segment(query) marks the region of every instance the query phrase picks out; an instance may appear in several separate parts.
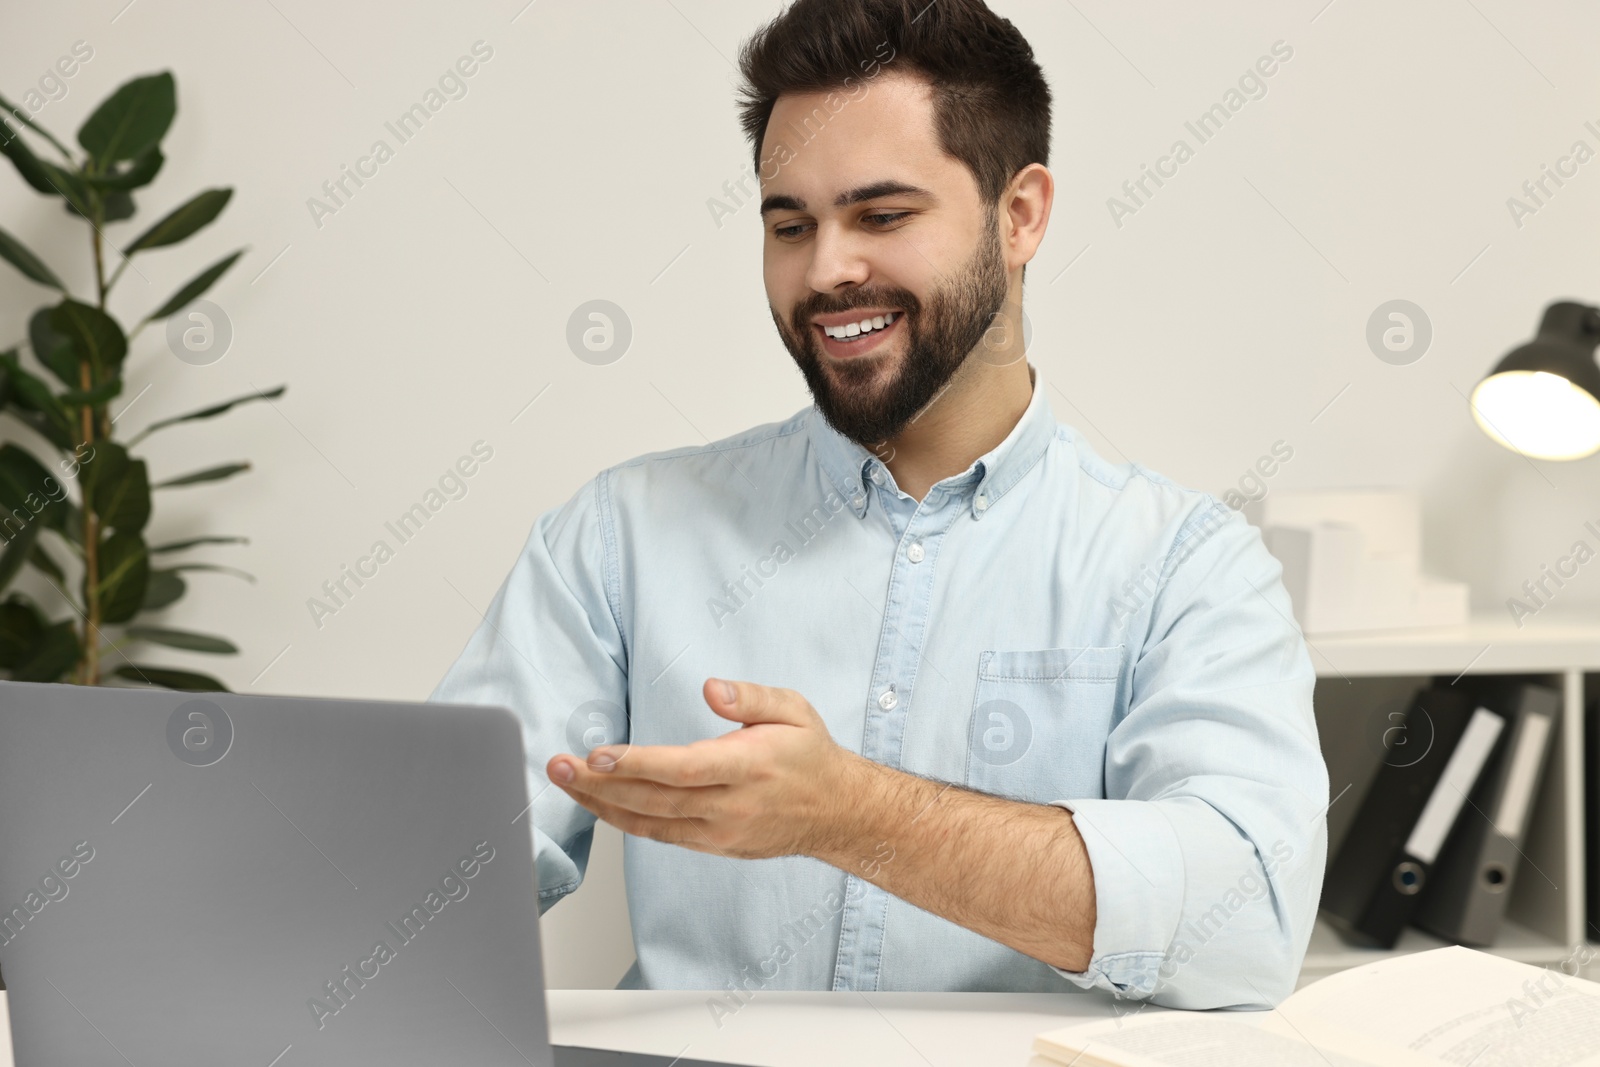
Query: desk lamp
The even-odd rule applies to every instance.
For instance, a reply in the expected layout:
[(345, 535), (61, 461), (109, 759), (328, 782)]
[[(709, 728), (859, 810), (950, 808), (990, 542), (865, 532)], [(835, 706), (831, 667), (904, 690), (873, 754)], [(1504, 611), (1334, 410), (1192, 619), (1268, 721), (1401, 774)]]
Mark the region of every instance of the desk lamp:
[(1600, 343), (1600, 308), (1563, 300), (1546, 306), (1535, 339), (1509, 352), (1474, 389), (1470, 403), (1478, 426), (1492, 439), (1511, 450), (1536, 458), (1566, 460), (1583, 458), (1600, 450), (1600, 366), (1596, 365), (1595, 350)]

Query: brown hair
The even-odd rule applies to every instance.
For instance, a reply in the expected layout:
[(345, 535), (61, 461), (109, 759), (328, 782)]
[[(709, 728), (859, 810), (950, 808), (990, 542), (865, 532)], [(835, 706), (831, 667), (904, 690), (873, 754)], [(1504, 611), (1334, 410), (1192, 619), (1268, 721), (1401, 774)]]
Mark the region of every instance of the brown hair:
[(761, 145), (779, 94), (840, 91), (886, 70), (920, 75), (931, 83), (935, 127), (942, 151), (965, 164), (974, 176), (984, 203), (992, 208), (1017, 172), (1032, 162), (1048, 165), (1051, 118), (1051, 93), (1029, 43), (1009, 20), (996, 16), (982, 0), (797, 0), (757, 32), (741, 47), (739, 66), (744, 82), (738, 107), (742, 129), (752, 143), (757, 174), (762, 173)]

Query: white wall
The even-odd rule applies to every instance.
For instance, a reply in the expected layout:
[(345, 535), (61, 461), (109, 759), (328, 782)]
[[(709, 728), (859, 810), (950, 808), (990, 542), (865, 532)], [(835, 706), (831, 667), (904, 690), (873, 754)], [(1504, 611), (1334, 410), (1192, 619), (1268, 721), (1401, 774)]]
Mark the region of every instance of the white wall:
[[(36, 117), (64, 136), (126, 77), (170, 67), (178, 76), (180, 117), (167, 140), (169, 162), (120, 240), (202, 187), (231, 184), (237, 195), (218, 223), (184, 245), (139, 256), (113, 302), (131, 320), (233, 246), (252, 249), (211, 295), (234, 322), (234, 347), (214, 366), (184, 365), (148, 330), (131, 357), (128, 426), (285, 381), (285, 398), (153, 437), (145, 451), (158, 476), (241, 457), (258, 468), (231, 483), (162, 497), (153, 534), (247, 533), (250, 545), (214, 554), (258, 574), (256, 585), (199, 576), (171, 621), (235, 637), (244, 652), (216, 669), (236, 690), (422, 699), (459, 651), (536, 519), (606, 464), (787, 416), (808, 401), (803, 383), (774, 333), (759, 276), (760, 228), (752, 205), (718, 228), (707, 203), (751, 167), (735, 121), (733, 60), (740, 42), (780, 5), (738, 0), (473, 0), (441, 4), (111, 0), (12, 6), (0, 34), (0, 92), (15, 101), (78, 39), (95, 54)], [(1471, 423), (1464, 395), (1502, 352), (1529, 336), (1547, 300), (1600, 301), (1600, 161), (1591, 161), (1519, 229), (1505, 202), (1580, 139), (1600, 150), (1600, 68), (1592, 58), (1600, 11), (1577, 0), (1148, 2), (995, 0), (1032, 42), (1056, 95), (1053, 226), (1029, 275), (1030, 357), (1052, 380), (1051, 405), (1113, 458), (1132, 457), (1186, 484), (1222, 492), (1281, 438), (1295, 449), (1271, 488), (1398, 484), (1423, 491), (1431, 568), (1472, 583), (1475, 605), (1497, 606), (1600, 519), (1600, 463), (1534, 464), (1492, 445)], [(630, 960), (617, 834), (603, 827), (585, 888), (544, 923), (553, 985), (612, 986)], [(338, 614), (315, 626), (306, 603), (480, 438), (495, 456)], [(1279, 39), (1294, 50), (1253, 99), (1134, 215), (1114, 225), (1106, 201), (1185, 130)], [(0, 221), (87, 291), (87, 258), (80, 228), (3, 169)], [(1434, 325), (1431, 350), (1409, 367), (1380, 363), (1363, 341), (1368, 314), (1394, 297), (1421, 304)], [(620, 304), (635, 326), (631, 350), (609, 367), (581, 363), (563, 340), (571, 310), (596, 297)], [(399, 145), (385, 127), (479, 39), (494, 55), (410, 143)], [(338, 213), (315, 224), (306, 202), (381, 137), (397, 151)], [(4, 272), (0, 298), (0, 345), (9, 344), (47, 294)], [(1564, 604), (1600, 606), (1600, 571), (1584, 571), (1560, 593)]]

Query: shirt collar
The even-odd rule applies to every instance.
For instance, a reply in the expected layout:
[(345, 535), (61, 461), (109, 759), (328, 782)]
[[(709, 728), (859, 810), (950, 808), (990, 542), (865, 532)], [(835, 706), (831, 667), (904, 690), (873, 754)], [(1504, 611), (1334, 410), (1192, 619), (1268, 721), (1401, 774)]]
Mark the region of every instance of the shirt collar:
[[(1045, 396), (1045, 382), (1037, 367), (1028, 364), (1034, 383), (1028, 407), (1001, 443), (974, 461), (965, 472), (942, 479), (936, 486), (972, 494), (968, 503), (973, 519), (979, 519), (1034, 466), (1056, 433), (1057, 424)], [(869, 478), (873, 470), (884, 465), (871, 451), (831, 428), (813, 403), (808, 413), (808, 431), (820, 464), (848, 506), (859, 518), (865, 514), (871, 497)]]

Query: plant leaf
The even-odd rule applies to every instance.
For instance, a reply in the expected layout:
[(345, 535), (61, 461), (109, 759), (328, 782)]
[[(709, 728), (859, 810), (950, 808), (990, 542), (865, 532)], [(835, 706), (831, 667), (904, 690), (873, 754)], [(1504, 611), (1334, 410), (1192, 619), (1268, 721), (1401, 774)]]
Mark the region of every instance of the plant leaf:
[(129, 442), (130, 446), (157, 430), (183, 422), (200, 420), (214, 417), (226, 412), (235, 406), (257, 400), (269, 400), (279, 398), (286, 390), (286, 386), (281, 385), (271, 390), (254, 393), (181, 415), (167, 418), (151, 424), (134, 436)]
[(92, 186), (102, 189), (129, 190), (141, 187), (152, 181), (163, 165), (165, 159), (158, 146), (152, 146), (136, 159), (126, 169), (93, 175), (85, 175), (84, 181)]
[(108, 379), (92, 389), (86, 391), (75, 389), (67, 390), (58, 397), (59, 402), (66, 408), (91, 407), (100, 406), (121, 393), (123, 384), (121, 379), (113, 377)]
[(226, 686), (218, 680), (204, 674), (168, 668), (131, 664), (119, 668), (114, 672), (116, 676), (157, 686), (182, 691), (192, 691), (229, 692)]
[(203, 536), (175, 542), (172, 542), (157, 546), (152, 546), (149, 550), (152, 554), (178, 551), (203, 544), (244, 543), (248, 543), (248, 538), (240, 536)]
[(91, 385), (99, 383), (117, 373), (126, 355), (127, 347), (126, 338), (117, 322), (100, 309), (68, 298), (51, 311), (50, 322), (51, 327), (69, 339), (79, 360), (88, 362), (93, 373)]
[(245, 461), (221, 465), (193, 472), (151, 485), (152, 489), (184, 486), (222, 480), (250, 469), (250, 463)]
[(103, 170), (110, 163), (137, 158), (161, 140), (174, 120), (176, 105), (174, 79), (169, 71), (133, 79), (122, 85), (93, 112), (78, 131), (78, 142)]
[(57, 531), (71, 546), (78, 555), (82, 555), (81, 545), (83, 530), (83, 515), (77, 505), (69, 498), (61, 501), (62, 521)]
[(138, 625), (129, 625), (124, 632), (128, 637), (184, 650), (212, 654), (237, 654), (239, 648), (224, 638), (192, 631), (161, 627)]
[(72, 448), (73, 444), (70, 432), (64, 430), (57, 424), (36, 413), (30, 412), (12, 411), (18, 421), (27, 426), (59, 448), (65, 450)]
[(149, 573), (148, 553), (142, 539), (135, 533), (118, 531), (101, 543), (98, 562), (101, 622), (109, 623), (126, 622), (138, 612), (143, 600)]
[(162, 319), (179, 310), (200, 296), (211, 287), (244, 251), (240, 249), (209, 267), (184, 285), (158, 309), (147, 316), (146, 321)]
[(19, 131), (13, 129), (8, 122), (9, 117), (20, 115), (19, 111), (7, 105), (4, 109), (5, 118), (0, 118), (0, 152), (10, 159), (24, 180), (38, 192), (50, 195), (59, 195), (59, 190), (53, 185), (42, 163), (22, 138)]
[(171, 570), (151, 570), (145, 595), (140, 608), (141, 612), (158, 610), (166, 607), (180, 599), (186, 593), (186, 584), (180, 575)]
[(15, 534), (7, 532), (3, 550), (0, 550), (0, 591), (7, 587), (19, 572), (36, 545), (43, 526), (37, 522), (27, 522)]
[(78, 637), (70, 621), (63, 621), (49, 626), (43, 629), (25, 661), (13, 669), (11, 678), (18, 681), (55, 682), (77, 662), (80, 652)]
[(4, 382), (8, 396), (22, 410), (51, 415), (66, 420), (66, 412), (45, 382), (22, 367), (17, 355), (17, 350), (13, 348), (0, 354), (0, 371), (4, 371)]
[(71, 157), (68, 149), (45, 128), (30, 117), (24, 109), (15, 107), (2, 97), (0, 97), (0, 110), (4, 111), (7, 117), (16, 119), (40, 136), (47, 140), (60, 152), (63, 157)]
[(52, 578), (59, 585), (65, 584), (66, 578), (62, 568), (46, 550), (42, 543), (36, 543), (29, 557), (29, 561), (32, 565)]
[(69, 416), (44, 381), (21, 368), (14, 349), (6, 352), (0, 352), (0, 410), (9, 405), (17, 416), (60, 448), (70, 450), (73, 446), (73, 430)]
[(84, 469), (94, 510), (105, 525), (120, 532), (135, 533), (143, 529), (150, 517), (151, 503), (147, 466), (143, 460), (132, 459), (121, 444), (104, 439), (96, 445), (95, 461)]
[(13, 670), (28, 659), (44, 628), (44, 621), (37, 611), (25, 600), (17, 595), (0, 604), (0, 669)]
[(0, 447), (0, 528), (7, 537), (16, 536), (12, 531), (38, 524), (59, 528), (61, 516), (60, 500), (65, 497), (54, 497), (46, 485), (53, 479), (47, 470), (29, 453), (17, 445), (9, 443)]
[(223, 209), (231, 196), (232, 188), (216, 188), (203, 191), (175, 209), (134, 240), (125, 250), (126, 255), (142, 250), (169, 245), (181, 241), (211, 222)]
[(76, 354), (69, 338), (55, 330), (50, 324), (52, 305), (36, 309), (29, 322), (29, 339), (35, 358), (48, 369), (65, 385), (75, 388), (80, 386)]
[(43, 160), (36, 162), (43, 173), (51, 192), (63, 198), (66, 202), (66, 211), (88, 219), (92, 218), (93, 210), (89, 189), (79, 174)]
[(108, 223), (123, 220), (132, 216), (135, 212), (135, 204), (129, 191), (113, 189), (105, 192), (102, 197), (101, 212), (101, 222)]
[(225, 573), (231, 574), (253, 583), (256, 580), (254, 576), (240, 569), (222, 565), (200, 562), (189, 562), (175, 565), (168, 569), (174, 573), (184, 571), (203, 571)]
[(52, 270), (32, 252), (6, 231), (0, 228), (0, 255), (33, 281), (64, 291), (65, 287)]

